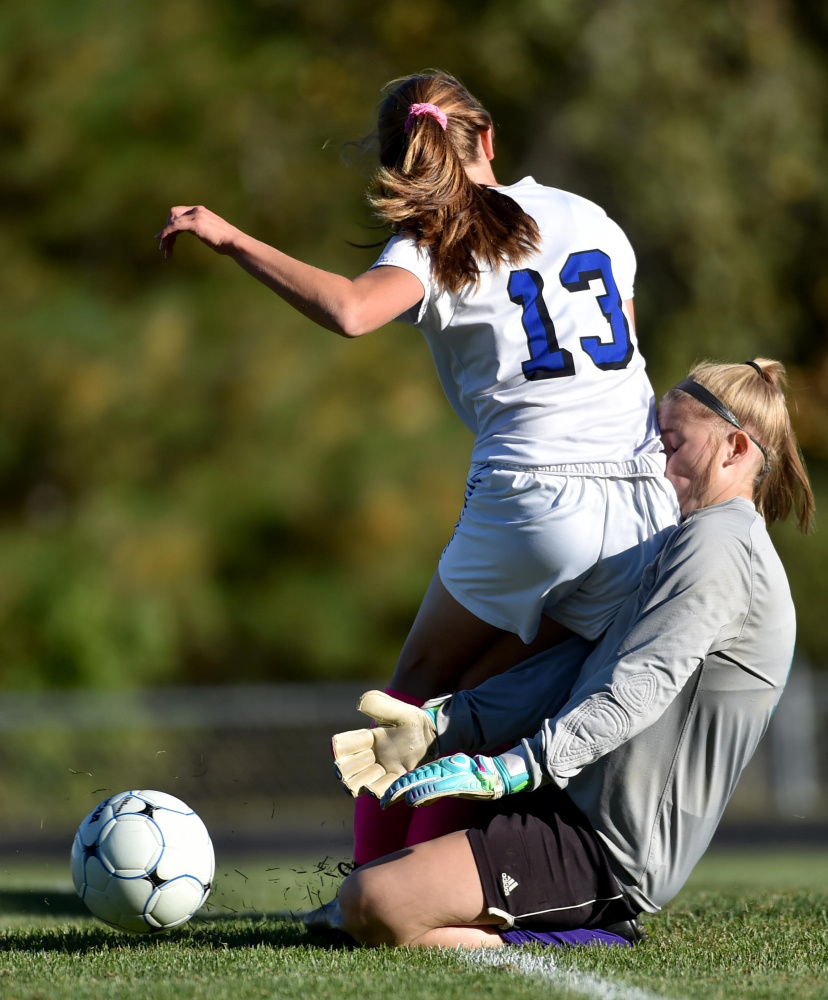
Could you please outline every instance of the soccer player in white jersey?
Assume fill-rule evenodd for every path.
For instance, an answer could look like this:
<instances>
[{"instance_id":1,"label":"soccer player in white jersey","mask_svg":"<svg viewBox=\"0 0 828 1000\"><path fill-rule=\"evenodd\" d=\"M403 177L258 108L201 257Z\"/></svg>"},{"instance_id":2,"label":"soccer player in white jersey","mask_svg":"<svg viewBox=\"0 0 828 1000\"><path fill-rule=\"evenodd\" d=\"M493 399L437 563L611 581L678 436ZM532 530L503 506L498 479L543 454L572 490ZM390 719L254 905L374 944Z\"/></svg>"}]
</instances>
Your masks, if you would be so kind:
<instances>
[{"instance_id":1,"label":"soccer player in white jersey","mask_svg":"<svg viewBox=\"0 0 828 1000\"><path fill-rule=\"evenodd\" d=\"M398 318L424 333L448 400L475 436L464 508L402 650L389 691L416 704L438 693L468 687L575 632L591 640L601 635L679 518L674 493L666 480L652 392L636 340L632 302L635 257L623 231L593 202L525 179L509 186L500 186L492 170L493 132L491 116L455 78L439 72L393 82L378 111L379 164L372 205L395 234L373 267L353 280L314 268L244 234L202 206L175 206L159 235L165 256L171 256L177 236L187 231L237 263L308 317L343 337L358 337ZM396 811L399 830L367 798L358 802L355 859L363 863L421 835L409 832L407 811Z\"/></svg>"},{"instance_id":2,"label":"soccer player in white jersey","mask_svg":"<svg viewBox=\"0 0 828 1000\"><path fill-rule=\"evenodd\" d=\"M437 714L398 704L400 715L420 714L398 729L421 733L419 722L429 724L437 753L460 750L476 753L537 733L493 758L455 751L417 768L390 785L385 798L420 806L449 795L501 801L489 821L417 846L354 872L340 888L341 927L362 942L436 946L498 946L524 933L537 940L575 928L599 928L657 910L674 897L709 844L741 772L763 734L786 681L794 648L795 616L785 573L765 527L796 509L801 530L806 531L813 511L813 496L789 420L779 362L759 359L742 364L704 364L666 395L660 410L669 478L677 490L684 519L658 555L604 637L582 665L571 690L561 689L557 660L571 655L568 641L470 691L457 692ZM386 730L389 743L402 734Z\"/></svg>"}]
</instances>

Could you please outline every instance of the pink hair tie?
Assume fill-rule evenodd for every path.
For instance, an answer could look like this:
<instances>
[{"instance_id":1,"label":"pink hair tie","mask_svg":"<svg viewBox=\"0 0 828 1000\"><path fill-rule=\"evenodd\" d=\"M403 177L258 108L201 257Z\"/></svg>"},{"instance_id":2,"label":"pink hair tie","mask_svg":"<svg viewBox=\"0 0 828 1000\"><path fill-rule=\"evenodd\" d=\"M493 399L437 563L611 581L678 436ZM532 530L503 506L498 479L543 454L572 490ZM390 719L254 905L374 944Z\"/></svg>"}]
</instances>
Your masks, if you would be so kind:
<instances>
[{"instance_id":1,"label":"pink hair tie","mask_svg":"<svg viewBox=\"0 0 828 1000\"><path fill-rule=\"evenodd\" d=\"M410 132L416 118L425 115L432 117L440 124L441 128L445 131L447 124L447 115L436 105L429 103L416 103L411 105L410 104L408 117L405 124L405 131L407 135Z\"/></svg>"}]
</instances>

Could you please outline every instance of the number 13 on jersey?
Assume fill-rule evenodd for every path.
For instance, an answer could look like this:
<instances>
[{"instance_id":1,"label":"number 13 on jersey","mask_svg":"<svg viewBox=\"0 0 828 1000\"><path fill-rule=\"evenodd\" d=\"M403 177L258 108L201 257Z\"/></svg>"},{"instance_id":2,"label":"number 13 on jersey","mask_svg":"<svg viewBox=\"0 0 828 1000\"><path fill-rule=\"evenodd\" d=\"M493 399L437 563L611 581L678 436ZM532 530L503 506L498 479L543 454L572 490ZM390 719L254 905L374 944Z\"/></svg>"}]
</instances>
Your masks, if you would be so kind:
<instances>
[{"instance_id":1,"label":"number 13 on jersey","mask_svg":"<svg viewBox=\"0 0 828 1000\"><path fill-rule=\"evenodd\" d=\"M622 301L613 275L609 256L599 249L572 253L559 274L561 285L571 293L589 291L591 280L601 278L605 292L596 295L596 302L609 326L612 336L607 342L596 336L580 338L581 347L599 370L615 370L627 368L634 350ZM543 297L544 280L536 270L524 269L511 272L508 285L510 299L522 307L522 323L527 336L530 358L521 365L527 381L571 376L576 373L572 353L558 345L555 329Z\"/></svg>"}]
</instances>

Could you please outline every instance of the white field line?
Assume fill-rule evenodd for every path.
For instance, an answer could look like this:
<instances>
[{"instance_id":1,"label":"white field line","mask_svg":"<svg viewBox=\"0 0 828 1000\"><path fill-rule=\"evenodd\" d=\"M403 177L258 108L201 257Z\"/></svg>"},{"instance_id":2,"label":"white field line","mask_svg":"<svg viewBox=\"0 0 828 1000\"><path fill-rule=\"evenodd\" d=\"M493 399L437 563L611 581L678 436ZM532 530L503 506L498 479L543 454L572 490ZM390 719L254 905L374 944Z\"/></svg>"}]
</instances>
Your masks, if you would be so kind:
<instances>
[{"instance_id":1,"label":"white field line","mask_svg":"<svg viewBox=\"0 0 828 1000\"><path fill-rule=\"evenodd\" d=\"M552 955L530 955L516 948L484 948L477 950L458 950L457 954L471 965L507 966L529 976L539 978L587 995L593 1000L667 1000L661 996L627 984L614 982L588 973L558 968Z\"/></svg>"}]
</instances>

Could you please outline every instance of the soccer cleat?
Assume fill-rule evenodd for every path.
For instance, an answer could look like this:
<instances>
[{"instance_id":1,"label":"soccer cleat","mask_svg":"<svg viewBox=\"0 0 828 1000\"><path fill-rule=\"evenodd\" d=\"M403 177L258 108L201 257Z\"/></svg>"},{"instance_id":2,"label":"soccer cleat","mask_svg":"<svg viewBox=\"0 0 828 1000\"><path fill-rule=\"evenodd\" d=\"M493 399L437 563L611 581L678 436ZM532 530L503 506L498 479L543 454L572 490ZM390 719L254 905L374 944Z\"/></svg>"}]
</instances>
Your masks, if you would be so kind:
<instances>
[{"instance_id":1,"label":"soccer cleat","mask_svg":"<svg viewBox=\"0 0 828 1000\"><path fill-rule=\"evenodd\" d=\"M302 919L307 930L311 933L320 933L336 937L341 936L349 941L353 940L343 928L341 909L338 898L334 899L304 914ZM352 860L339 861L335 866L335 872L344 879L361 866ZM333 876L333 870L327 873Z\"/></svg>"},{"instance_id":2,"label":"soccer cleat","mask_svg":"<svg viewBox=\"0 0 828 1000\"><path fill-rule=\"evenodd\" d=\"M637 916L628 920L622 921L608 926L603 929L610 933L618 935L634 945L644 941L647 937L646 931Z\"/></svg>"},{"instance_id":3,"label":"soccer cleat","mask_svg":"<svg viewBox=\"0 0 828 1000\"><path fill-rule=\"evenodd\" d=\"M308 930L337 931L342 931L342 916L339 902L336 898L304 914L303 923Z\"/></svg>"},{"instance_id":4,"label":"soccer cleat","mask_svg":"<svg viewBox=\"0 0 828 1000\"><path fill-rule=\"evenodd\" d=\"M344 928L341 910L338 897L305 914L302 920L308 933L316 935L323 935L329 940L352 944L354 940Z\"/></svg>"},{"instance_id":5,"label":"soccer cleat","mask_svg":"<svg viewBox=\"0 0 828 1000\"><path fill-rule=\"evenodd\" d=\"M340 861L336 865L336 871L343 879L361 866L354 860Z\"/></svg>"}]
</instances>

